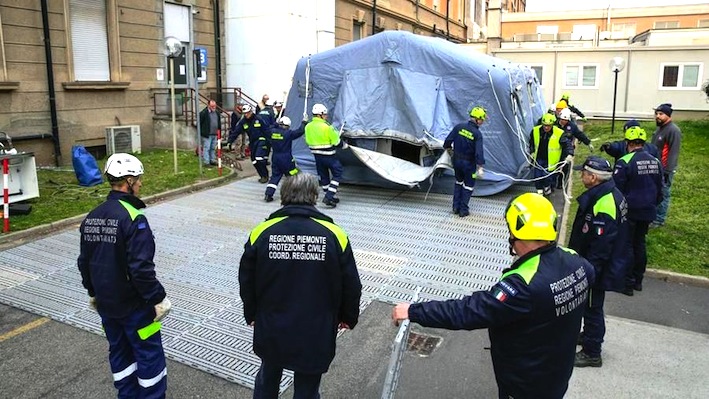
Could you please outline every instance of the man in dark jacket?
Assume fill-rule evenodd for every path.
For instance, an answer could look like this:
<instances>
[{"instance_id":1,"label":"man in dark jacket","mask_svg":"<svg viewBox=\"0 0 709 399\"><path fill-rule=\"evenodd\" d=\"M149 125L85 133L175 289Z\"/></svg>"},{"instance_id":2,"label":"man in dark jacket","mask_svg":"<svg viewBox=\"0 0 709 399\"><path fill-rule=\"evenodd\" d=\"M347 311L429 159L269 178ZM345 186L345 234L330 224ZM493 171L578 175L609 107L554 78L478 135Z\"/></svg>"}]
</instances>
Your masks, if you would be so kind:
<instances>
[{"instance_id":1,"label":"man in dark jacket","mask_svg":"<svg viewBox=\"0 0 709 399\"><path fill-rule=\"evenodd\" d=\"M474 107L470 112L470 118L467 122L461 123L455 126L444 141L443 147L448 150L453 149L453 163L456 182L455 183L453 199L453 213L465 218L469 214L469 201L472 195L475 184L475 179L484 175L483 167L485 163L483 141L483 136L479 129L486 119L486 111L481 107Z\"/></svg>"},{"instance_id":2,"label":"man in dark jacket","mask_svg":"<svg viewBox=\"0 0 709 399\"><path fill-rule=\"evenodd\" d=\"M541 116L541 125L535 126L530 133L529 140L529 150L530 156L533 161L533 175L536 189L538 193L547 196L552 195L554 174L559 167L571 163L573 159L574 150L572 141L568 139L563 130L554 125L556 121L556 117L551 114L547 113Z\"/></svg>"},{"instance_id":3,"label":"man in dark jacket","mask_svg":"<svg viewBox=\"0 0 709 399\"><path fill-rule=\"evenodd\" d=\"M625 283L625 275L629 261L627 254L628 240L627 204L623 195L615 186L612 176L612 169L609 161L597 156L589 156L583 164L573 168L582 172L581 179L587 190L578 197L578 208L569 241L569 247L585 258L593 265L596 276L595 282L591 287L589 301L584 313L584 326L581 334L582 350L576 354L575 367L602 367L601 346L605 333L605 325L603 308L606 291L622 291Z\"/></svg>"},{"instance_id":4,"label":"man in dark jacket","mask_svg":"<svg viewBox=\"0 0 709 399\"><path fill-rule=\"evenodd\" d=\"M265 135L268 127L265 123L259 116L254 114L253 109L250 105L246 104L242 106L243 117L239 119L231 130L227 143L230 145L237 139L238 135L245 132L248 136L251 161L260 177L259 182L264 183L268 182L269 173L267 168L268 152Z\"/></svg>"},{"instance_id":5,"label":"man in dark jacket","mask_svg":"<svg viewBox=\"0 0 709 399\"><path fill-rule=\"evenodd\" d=\"M628 270L624 294L631 296L637 291L642 291L642 282L647 263L646 244L646 237L650 223L655 220L658 204L662 202L663 169L659 160L643 150L647 135L646 131L639 127L630 127L625 133L629 153L620 158L616 163L614 174L615 184L628 201L628 216L630 229L629 238L632 245L632 261Z\"/></svg>"},{"instance_id":6,"label":"man in dark jacket","mask_svg":"<svg viewBox=\"0 0 709 399\"><path fill-rule=\"evenodd\" d=\"M682 137L681 130L672 120L673 109L671 104L667 103L662 103L655 110L655 119L657 127L653 135L651 140L658 150L659 156L663 169L663 177L664 181L662 202L658 206L656 218L650 226L657 227L664 225L669 207L671 196L671 188L678 163Z\"/></svg>"},{"instance_id":7,"label":"man in dark jacket","mask_svg":"<svg viewBox=\"0 0 709 399\"><path fill-rule=\"evenodd\" d=\"M610 156L614 158L615 162L620 158L628 153L627 144L627 140L620 140L616 141L603 143L600 147L600 152L606 152ZM659 159L658 149L651 143L646 142L643 148L649 154ZM633 127L641 127L637 120L631 119L625 123L623 128L624 132Z\"/></svg>"},{"instance_id":8,"label":"man in dark jacket","mask_svg":"<svg viewBox=\"0 0 709 399\"><path fill-rule=\"evenodd\" d=\"M488 291L479 291L461 299L396 305L391 316L397 322L406 318L423 326L455 330L488 328L491 344L491 354L500 398L562 398L568 387L568 382L573 370L575 347L588 294L588 288L594 281L593 266L573 251L557 246L557 215L549 201L537 193L525 193L512 200L505 211L505 219L510 232L509 240L511 253L519 257L510 268L504 270L501 279Z\"/></svg>"},{"instance_id":9,"label":"man in dark jacket","mask_svg":"<svg viewBox=\"0 0 709 399\"><path fill-rule=\"evenodd\" d=\"M273 160L272 173L266 188L264 200L267 202L273 201L273 196L283 175L293 176L299 172L292 154L292 142L305 134L305 127L308 120L304 120L298 128L294 130L290 130L291 122L290 117L284 116L280 118L277 126L270 129L267 139L273 151L272 162Z\"/></svg>"},{"instance_id":10,"label":"man in dark jacket","mask_svg":"<svg viewBox=\"0 0 709 399\"><path fill-rule=\"evenodd\" d=\"M221 117L220 113L217 109L217 105L214 100L210 100L207 107L202 110L199 115L200 121L200 135L202 139L202 161L205 166L212 166L217 164L216 157L217 130L221 129Z\"/></svg>"},{"instance_id":11,"label":"man in dark jacket","mask_svg":"<svg viewBox=\"0 0 709 399\"><path fill-rule=\"evenodd\" d=\"M326 372L335 354L337 328L353 329L358 322L359 308L362 287L348 235L327 216L315 209L319 189L317 177L306 173L299 173L285 178L281 191L281 202L284 207L270 215L267 220L253 229L246 243L239 270L240 295L243 302L245 322L254 327L253 350L263 360L255 382L254 398L277 398L283 368L295 371L295 398L319 398L318 390L322 374Z\"/></svg>"},{"instance_id":12,"label":"man in dark jacket","mask_svg":"<svg viewBox=\"0 0 709 399\"><path fill-rule=\"evenodd\" d=\"M105 172L112 188L106 201L90 212L80 226L81 237L80 252L77 263L82 277L82 284L88 291L90 304L100 315L104 332L109 343L109 361L115 386L120 398L164 398L167 385L167 372L160 331L160 320L169 312L171 305L162 286L156 277L154 264L155 242L148 222L141 210L146 205L137 197L142 184L143 165L137 158L129 154L118 153L111 156L106 163Z\"/></svg>"}]
</instances>

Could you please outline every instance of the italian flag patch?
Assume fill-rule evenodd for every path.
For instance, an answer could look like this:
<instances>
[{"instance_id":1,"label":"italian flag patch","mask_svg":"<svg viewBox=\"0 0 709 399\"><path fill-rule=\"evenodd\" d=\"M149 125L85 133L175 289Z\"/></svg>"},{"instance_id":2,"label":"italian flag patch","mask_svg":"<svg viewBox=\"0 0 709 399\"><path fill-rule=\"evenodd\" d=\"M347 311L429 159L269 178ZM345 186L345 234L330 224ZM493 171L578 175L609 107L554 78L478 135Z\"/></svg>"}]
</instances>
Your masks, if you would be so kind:
<instances>
[{"instance_id":1,"label":"italian flag patch","mask_svg":"<svg viewBox=\"0 0 709 399\"><path fill-rule=\"evenodd\" d=\"M508 296L507 295L504 291L498 288L496 288L493 292L494 297L499 301L501 302L505 302Z\"/></svg>"}]
</instances>

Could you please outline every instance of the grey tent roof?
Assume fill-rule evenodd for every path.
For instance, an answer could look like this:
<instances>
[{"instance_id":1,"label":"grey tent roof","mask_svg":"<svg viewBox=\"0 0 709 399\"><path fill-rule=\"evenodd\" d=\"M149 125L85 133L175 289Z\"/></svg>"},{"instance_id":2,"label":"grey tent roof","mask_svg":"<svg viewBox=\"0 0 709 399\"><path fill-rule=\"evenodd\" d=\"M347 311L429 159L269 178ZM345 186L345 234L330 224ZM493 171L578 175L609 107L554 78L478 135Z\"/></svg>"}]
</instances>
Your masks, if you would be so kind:
<instances>
[{"instance_id":1,"label":"grey tent roof","mask_svg":"<svg viewBox=\"0 0 709 399\"><path fill-rule=\"evenodd\" d=\"M525 155L527 135L546 108L534 71L502 59L488 56L438 38L426 37L399 31L386 31L339 47L301 59L297 64L286 105L286 115L295 121L302 119L305 106L308 114L314 103L323 103L329 110L329 121L347 137L356 139L371 138L388 138L438 149L454 125L468 119L468 112L474 106L483 106L487 112L487 120L481 129L484 138L487 173L476 189L476 195L489 195L503 190L514 182L508 176L516 178L527 163ZM294 155L301 169L314 172L314 159L302 139L294 144ZM348 177L346 172L344 182L364 183L362 175ZM306 80L309 84L306 106ZM354 140L359 144L367 140Z\"/></svg>"}]
</instances>

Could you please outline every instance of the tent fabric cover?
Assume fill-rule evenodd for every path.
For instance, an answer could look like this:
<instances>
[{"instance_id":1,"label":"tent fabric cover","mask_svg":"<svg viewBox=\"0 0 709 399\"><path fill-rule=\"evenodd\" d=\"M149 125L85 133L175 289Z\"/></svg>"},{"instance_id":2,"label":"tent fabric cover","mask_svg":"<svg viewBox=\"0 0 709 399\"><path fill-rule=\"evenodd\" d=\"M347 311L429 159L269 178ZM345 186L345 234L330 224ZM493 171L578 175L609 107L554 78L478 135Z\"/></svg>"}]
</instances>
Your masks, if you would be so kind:
<instances>
[{"instance_id":1,"label":"tent fabric cover","mask_svg":"<svg viewBox=\"0 0 709 399\"><path fill-rule=\"evenodd\" d=\"M531 69L500 59L481 54L438 38L426 37L399 31L385 31L369 37L299 60L293 78L293 83L287 98L285 115L295 121L303 118L305 110L309 118L313 103L322 103L329 109L329 120L343 135L359 143L370 141L361 139L393 139L434 149L441 148L444 139L456 124L469 119L468 112L474 106L481 106L487 110L487 119L481 130L485 141L486 175L476 186L475 195L489 195L502 191L514 182L508 176L518 178L526 162L526 141L534 122L547 110L534 73ZM314 159L302 138L293 143L293 153L300 168L315 174ZM397 184L404 180L410 183L410 175L403 177L384 178ZM360 179L350 181L345 173L344 183L368 183ZM388 166L394 169L406 169L416 165ZM306 72L310 73L306 106ZM413 175L428 176L427 168L418 166L424 170ZM367 167L373 167L363 157L357 156ZM393 157L390 163L409 162Z\"/></svg>"}]
</instances>

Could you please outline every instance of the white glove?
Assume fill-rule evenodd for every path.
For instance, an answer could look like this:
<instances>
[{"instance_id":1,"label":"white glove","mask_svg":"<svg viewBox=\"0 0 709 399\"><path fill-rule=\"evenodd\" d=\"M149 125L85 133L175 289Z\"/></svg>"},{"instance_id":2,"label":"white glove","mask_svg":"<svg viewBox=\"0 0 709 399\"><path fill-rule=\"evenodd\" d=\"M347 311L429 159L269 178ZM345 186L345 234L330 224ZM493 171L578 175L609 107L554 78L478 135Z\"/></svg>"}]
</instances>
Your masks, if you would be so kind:
<instances>
[{"instance_id":1,"label":"white glove","mask_svg":"<svg viewBox=\"0 0 709 399\"><path fill-rule=\"evenodd\" d=\"M595 149L592 143L590 143L588 144L589 150L590 152L594 152L594 148Z\"/></svg>"},{"instance_id":2,"label":"white glove","mask_svg":"<svg viewBox=\"0 0 709 399\"><path fill-rule=\"evenodd\" d=\"M342 149L348 149L349 145L345 142L343 141Z\"/></svg>"},{"instance_id":3,"label":"white glove","mask_svg":"<svg viewBox=\"0 0 709 399\"><path fill-rule=\"evenodd\" d=\"M89 300L89 305L95 310L97 310L97 306L95 297L90 297Z\"/></svg>"},{"instance_id":4,"label":"white glove","mask_svg":"<svg viewBox=\"0 0 709 399\"><path fill-rule=\"evenodd\" d=\"M482 178L484 175L484 170L482 166L479 166L477 170L477 176L478 178Z\"/></svg>"},{"instance_id":5,"label":"white glove","mask_svg":"<svg viewBox=\"0 0 709 399\"><path fill-rule=\"evenodd\" d=\"M567 155L566 159L565 157L565 162L570 164L571 162L572 164L573 159L573 155Z\"/></svg>"},{"instance_id":6,"label":"white glove","mask_svg":"<svg viewBox=\"0 0 709 399\"><path fill-rule=\"evenodd\" d=\"M163 301L155 305L154 307L156 315L154 319L155 322L162 320L170 311L172 306L170 301L167 297L163 299Z\"/></svg>"}]
</instances>

